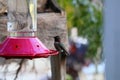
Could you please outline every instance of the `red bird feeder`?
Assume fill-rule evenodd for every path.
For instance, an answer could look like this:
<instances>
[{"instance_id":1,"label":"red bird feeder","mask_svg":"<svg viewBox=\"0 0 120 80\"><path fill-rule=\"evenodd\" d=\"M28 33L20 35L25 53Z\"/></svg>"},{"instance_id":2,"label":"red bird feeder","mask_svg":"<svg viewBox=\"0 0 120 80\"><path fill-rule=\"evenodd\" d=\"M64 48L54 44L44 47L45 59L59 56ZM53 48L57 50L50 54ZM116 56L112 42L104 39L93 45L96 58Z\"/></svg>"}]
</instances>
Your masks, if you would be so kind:
<instances>
[{"instance_id":1,"label":"red bird feeder","mask_svg":"<svg viewBox=\"0 0 120 80\"><path fill-rule=\"evenodd\" d=\"M9 58L26 58L31 59L36 58L47 57L51 55L56 55L59 53L55 50L51 50L47 49L39 39L35 36L35 32L37 31L37 25L36 27L37 19L36 21L37 17L37 12L36 8L37 2L36 0L7 0L8 2L8 20L7 27L9 34L9 35L3 42L0 46L0 57Z\"/></svg>"}]
</instances>

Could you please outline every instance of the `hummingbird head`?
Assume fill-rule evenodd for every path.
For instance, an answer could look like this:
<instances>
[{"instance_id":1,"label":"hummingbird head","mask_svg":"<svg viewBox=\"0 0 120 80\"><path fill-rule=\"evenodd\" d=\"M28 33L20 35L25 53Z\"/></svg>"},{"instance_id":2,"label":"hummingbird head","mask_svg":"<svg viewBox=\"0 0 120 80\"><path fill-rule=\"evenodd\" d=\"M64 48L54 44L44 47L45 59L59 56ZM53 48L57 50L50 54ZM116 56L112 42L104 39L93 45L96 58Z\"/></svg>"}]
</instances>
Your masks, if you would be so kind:
<instances>
[{"instance_id":1,"label":"hummingbird head","mask_svg":"<svg viewBox=\"0 0 120 80\"><path fill-rule=\"evenodd\" d=\"M60 42L60 37L59 36L55 36L54 39L56 42Z\"/></svg>"}]
</instances>

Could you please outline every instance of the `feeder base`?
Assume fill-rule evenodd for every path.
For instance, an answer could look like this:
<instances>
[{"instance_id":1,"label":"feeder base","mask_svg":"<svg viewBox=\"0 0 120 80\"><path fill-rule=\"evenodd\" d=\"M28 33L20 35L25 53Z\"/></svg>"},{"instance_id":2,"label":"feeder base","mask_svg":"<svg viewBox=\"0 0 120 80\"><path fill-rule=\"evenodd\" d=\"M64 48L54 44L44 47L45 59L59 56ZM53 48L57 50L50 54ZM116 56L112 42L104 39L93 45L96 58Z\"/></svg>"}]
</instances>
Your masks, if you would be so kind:
<instances>
[{"instance_id":1,"label":"feeder base","mask_svg":"<svg viewBox=\"0 0 120 80\"><path fill-rule=\"evenodd\" d=\"M7 37L4 41L0 46L0 57L3 57L8 59L9 58L25 58L29 59L38 58L43 58L41 57L45 58L52 55L56 55L59 53L55 50L50 50L46 48L40 40L36 37Z\"/></svg>"}]
</instances>

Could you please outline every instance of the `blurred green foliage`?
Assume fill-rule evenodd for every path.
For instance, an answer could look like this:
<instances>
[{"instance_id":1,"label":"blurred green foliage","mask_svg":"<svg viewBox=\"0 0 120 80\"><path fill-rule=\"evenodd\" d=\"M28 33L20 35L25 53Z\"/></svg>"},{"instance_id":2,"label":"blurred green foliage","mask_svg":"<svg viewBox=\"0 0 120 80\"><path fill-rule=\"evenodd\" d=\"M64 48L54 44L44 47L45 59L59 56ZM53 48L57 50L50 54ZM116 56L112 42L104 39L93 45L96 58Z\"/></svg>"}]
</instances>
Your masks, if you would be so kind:
<instances>
[{"instance_id":1,"label":"blurred green foliage","mask_svg":"<svg viewBox=\"0 0 120 80\"><path fill-rule=\"evenodd\" d=\"M101 47L101 35L102 27L103 19L101 18L103 18L102 14L103 16L102 11L102 2L99 1L101 0L58 0L59 3L61 7L65 9L67 16L67 23L68 29L69 31L72 27L76 27L78 28L78 32L79 36L86 37L88 39L89 43L88 53L87 56L90 57L94 57L96 55L98 47Z\"/></svg>"}]
</instances>

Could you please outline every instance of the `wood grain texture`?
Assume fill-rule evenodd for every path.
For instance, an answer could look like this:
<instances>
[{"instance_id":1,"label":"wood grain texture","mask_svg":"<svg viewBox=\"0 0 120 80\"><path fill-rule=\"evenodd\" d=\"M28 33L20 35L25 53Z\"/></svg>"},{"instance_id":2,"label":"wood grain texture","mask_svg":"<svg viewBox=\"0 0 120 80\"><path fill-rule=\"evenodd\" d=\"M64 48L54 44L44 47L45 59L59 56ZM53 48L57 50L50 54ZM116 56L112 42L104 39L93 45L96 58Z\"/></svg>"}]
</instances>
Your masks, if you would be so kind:
<instances>
[{"instance_id":1,"label":"wood grain texture","mask_svg":"<svg viewBox=\"0 0 120 80\"><path fill-rule=\"evenodd\" d=\"M7 7L7 2L6 1L8 0L0 0L0 15L4 13L6 11Z\"/></svg>"},{"instance_id":2,"label":"wood grain texture","mask_svg":"<svg viewBox=\"0 0 120 80\"><path fill-rule=\"evenodd\" d=\"M64 16L59 13L45 13L43 14L38 14L38 36L43 43L50 49L54 49L54 47L53 42L54 44L53 37L56 36L60 36L62 40L62 42L67 46L65 47L69 47L66 45L68 45L67 32L66 22L66 18L65 14Z\"/></svg>"}]
</instances>

